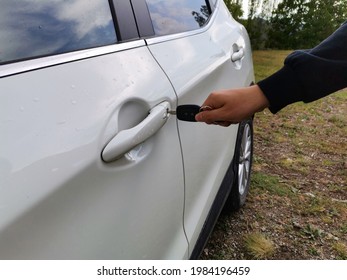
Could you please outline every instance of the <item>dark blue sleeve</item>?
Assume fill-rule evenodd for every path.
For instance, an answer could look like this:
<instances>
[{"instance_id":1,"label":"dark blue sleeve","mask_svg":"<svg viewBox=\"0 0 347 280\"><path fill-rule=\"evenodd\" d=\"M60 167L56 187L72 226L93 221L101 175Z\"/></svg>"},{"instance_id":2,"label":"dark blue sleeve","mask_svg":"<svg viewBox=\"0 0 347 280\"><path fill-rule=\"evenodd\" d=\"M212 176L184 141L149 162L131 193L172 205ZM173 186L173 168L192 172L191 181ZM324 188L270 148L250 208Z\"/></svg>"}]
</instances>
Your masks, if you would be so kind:
<instances>
[{"instance_id":1,"label":"dark blue sleeve","mask_svg":"<svg viewBox=\"0 0 347 280\"><path fill-rule=\"evenodd\" d=\"M347 87L347 22L345 22L337 31L313 49L308 50L296 51L291 54L286 58L282 69L265 79L259 82L258 85L262 90L269 101L271 112L276 113L287 105L299 101L310 102Z\"/></svg>"}]
</instances>

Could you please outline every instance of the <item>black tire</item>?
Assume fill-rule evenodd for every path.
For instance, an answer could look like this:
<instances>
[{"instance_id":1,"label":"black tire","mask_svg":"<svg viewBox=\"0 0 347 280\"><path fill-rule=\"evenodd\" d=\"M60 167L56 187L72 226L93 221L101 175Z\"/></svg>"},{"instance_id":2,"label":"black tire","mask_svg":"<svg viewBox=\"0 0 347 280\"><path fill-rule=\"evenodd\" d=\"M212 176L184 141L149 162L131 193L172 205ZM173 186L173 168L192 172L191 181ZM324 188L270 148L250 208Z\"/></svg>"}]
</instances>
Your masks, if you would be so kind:
<instances>
[{"instance_id":1,"label":"black tire","mask_svg":"<svg viewBox=\"0 0 347 280\"><path fill-rule=\"evenodd\" d=\"M233 174L234 174L231 191L226 201L223 211L225 213L229 213L237 211L245 204L246 198L249 191L252 164L253 154L253 119L249 119L240 123L238 131L233 162L232 161Z\"/></svg>"}]
</instances>

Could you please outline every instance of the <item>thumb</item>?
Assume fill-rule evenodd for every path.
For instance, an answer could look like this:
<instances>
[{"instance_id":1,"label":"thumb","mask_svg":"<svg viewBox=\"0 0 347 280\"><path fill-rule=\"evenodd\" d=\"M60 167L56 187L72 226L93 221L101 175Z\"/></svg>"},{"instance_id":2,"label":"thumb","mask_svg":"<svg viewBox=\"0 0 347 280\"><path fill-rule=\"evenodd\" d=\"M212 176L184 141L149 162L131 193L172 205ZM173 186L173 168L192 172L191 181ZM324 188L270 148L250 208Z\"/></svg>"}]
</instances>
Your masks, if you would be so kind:
<instances>
[{"instance_id":1,"label":"thumb","mask_svg":"<svg viewBox=\"0 0 347 280\"><path fill-rule=\"evenodd\" d=\"M199 113L195 116L195 120L198 122L204 122L208 124L211 124L217 121L220 121L220 119L218 119L218 109L214 109L216 110L209 110L203 111Z\"/></svg>"},{"instance_id":2,"label":"thumb","mask_svg":"<svg viewBox=\"0 0 347 280\"><path fill-rule=\"evenodd\" d=\"M203 122L204 117L203 114L205 112L201 112L195 115L195 120L198 122Z\"/></svg>"}]
</instances>

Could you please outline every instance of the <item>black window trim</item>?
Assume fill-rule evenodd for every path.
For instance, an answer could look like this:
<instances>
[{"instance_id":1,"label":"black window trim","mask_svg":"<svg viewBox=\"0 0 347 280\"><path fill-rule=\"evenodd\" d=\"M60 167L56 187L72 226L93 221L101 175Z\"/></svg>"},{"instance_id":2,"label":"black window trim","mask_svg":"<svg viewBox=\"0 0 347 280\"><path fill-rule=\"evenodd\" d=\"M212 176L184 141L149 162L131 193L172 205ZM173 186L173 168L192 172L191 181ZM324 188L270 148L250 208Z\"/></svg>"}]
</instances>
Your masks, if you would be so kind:
<instances>
[{"instance_id":1,"label":"black window trim","mask_svg":"<svg viewBox=\"0 0 347 280\"><path fill-rule=\"evenodd\" d=\"M155 35L154 29L150 15L146 1L147 0L130 0L132 5L135 18L139 34L141 38L151 37Z\"/></svg>"},{"instance_id":2,"label":"black window trim","mask_svg":"<svg viewBox=\"0 0 347 280\"><path fill-rule=\"evenodd\" d=\"M119 42L121 42L139 39L140 38L136 22L134 15L133 8L130 0L109 0L109 3L117 36Z\"/></svg>"}]
</instances>

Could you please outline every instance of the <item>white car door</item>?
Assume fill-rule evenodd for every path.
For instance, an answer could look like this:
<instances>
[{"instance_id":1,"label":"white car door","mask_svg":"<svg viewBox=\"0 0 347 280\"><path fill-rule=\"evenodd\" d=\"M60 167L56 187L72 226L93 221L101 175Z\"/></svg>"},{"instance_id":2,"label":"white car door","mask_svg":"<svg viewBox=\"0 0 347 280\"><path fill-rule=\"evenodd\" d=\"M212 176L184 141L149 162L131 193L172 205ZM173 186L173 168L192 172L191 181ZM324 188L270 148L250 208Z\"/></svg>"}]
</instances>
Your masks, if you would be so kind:
<instances>
[{"instance_id":1,"label":"white car door","mask_svg":"<svg viewBox=\"0 0 347 280\"><path fill-rule=\"evenodd\" d=\"M6 60L16 59L11 49L20 47L23 36L11 36L10 27L16 24L19 13L14 7L21 7L20 12L33 11L32 15L26 14L31 28L42 26L41 30L48 28L42 20L49 19L55 27L71 23L69 34L78 36L89 33L95 36L95 32L108 28L102 35L115 33L108 1L81 1L36 2L30 9L26 9L32 0L18 1L18 5L2 3L0 9L2 28L9 28L8 32L0 32L1 58L0 72L0 259L180 259L188 257L188 245L183 228L184 182L181 152L175 118L167 117L167 109L176 106L177 99L169 81L150 53L143 40L82 50L67 53L47 55L48 41L41 44L30 40L31 29L25 35L27 48L36 46L39 50L31 55L40 55L40 49L45 57L16 62ZM68 39L65 43L69 44L69 36L63 33L59 40Z\"/></svg>"},{"instance_id":2,"label":"white car door","mask_svg":"<svg viewBox=\"0 0 347 280\"><path fill-rule=\"evenodd\" d=\"M210 2L203 0L190 1L186 0L169 1L147 0L148 5L154 28L157 34L162 36L147 40L151 52L168 76L174 87L177 95L179 104L201 104L213 90L248 86L254 81L250 46L248 37L244 28L232 19L223 2L218 0L216 6L207 6ZM184 158L185 176L185 227L190 246L190 254L195 246L227 169L233 157L238 126L236 125L226 128L196 123L178 122ZM180 33L186 30L192 29L192 31Z\"/></svg>"}]
</instances>

